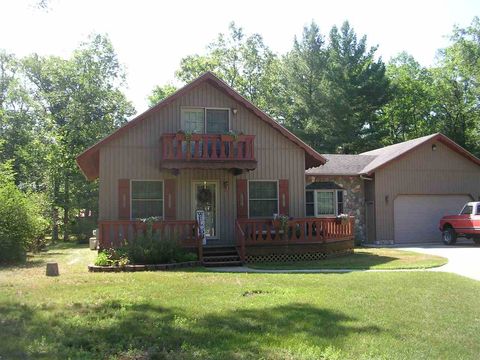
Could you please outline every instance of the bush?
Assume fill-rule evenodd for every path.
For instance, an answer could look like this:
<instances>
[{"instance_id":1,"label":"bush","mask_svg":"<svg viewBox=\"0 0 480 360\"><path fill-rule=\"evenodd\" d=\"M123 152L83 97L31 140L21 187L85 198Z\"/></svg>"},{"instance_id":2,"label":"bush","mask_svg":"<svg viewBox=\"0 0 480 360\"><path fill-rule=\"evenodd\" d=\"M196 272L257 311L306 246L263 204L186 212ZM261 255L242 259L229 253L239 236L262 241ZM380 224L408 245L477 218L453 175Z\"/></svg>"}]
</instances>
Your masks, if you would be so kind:
<instances>
[{"instance_id":1,"label":"bush","mask_svg":"<svg viewBox=\"0 0 480 360\"><path fill-rule=\"evenodd\" d=\"M129 264L130 262L128 255L123 249L110 249L104 250L99 252L95 261L94 264L98 266L124 266Z\"/></svg>"},{"instance_id":2,"label":"bush","mask_svg":"<svg viewBox=\"0 0 480 360\"><path fill-rule=\"evenodd\" d=\"M42 215L42 201L39 201L40 195L28 193L24 193L18 189L13 180L13 173L9 164L0 164L0 262L4 263L22 261L26 259L26 250L36 250L41 246L48 227L48 223Z\"/></svg>"},{"instance_id":3,"label":"bush","mask_svg":"<svg viewBox=\"0 0 480 360\"><path fill-rule=\"evenodd\" d=\"M71 234L75 236L77 243L82 244L86 244L93 233L93 230L97 228L97 221L96 217L77 217L71 222L70 230Z\"/></svg>"},{"instance_id":4,"label":"bush","mask_svg":"<svg viewBox=\"0 0 480 360\"><path fill-rule=\"evenodd\" d=\"M177 234L168 234L163 237L153 231L153 223L158 220L155 218L149 218L144 220L146 227L144 231L136 236L133 240L128 242L124 248L131 262L137 264L156 264L192 261L197 259L197 254L187 253L183 247L179 243Z\"/></svg>"}]
</instances>

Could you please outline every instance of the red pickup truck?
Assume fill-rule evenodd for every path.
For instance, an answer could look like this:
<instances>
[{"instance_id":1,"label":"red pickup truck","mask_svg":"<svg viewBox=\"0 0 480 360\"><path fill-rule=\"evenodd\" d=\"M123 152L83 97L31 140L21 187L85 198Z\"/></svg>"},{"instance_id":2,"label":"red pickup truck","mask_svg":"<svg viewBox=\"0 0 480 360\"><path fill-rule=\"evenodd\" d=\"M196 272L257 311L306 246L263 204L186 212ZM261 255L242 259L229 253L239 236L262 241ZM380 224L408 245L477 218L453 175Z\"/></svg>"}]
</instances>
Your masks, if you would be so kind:
<instances>
[{"instance_id":1,"label":"red pickup truck","mask_svg":"<svg viewBox=\"0 0 480 360\"><path fill-rule=\"evenodd\" d=\"M455 244L458 237L464 237L468 239L472 239L476 244L480 244L480 202L468 202L458 215L447 215L441 218L439 225L439 228L442 233L442 239L444 244L449 245Z\"/></svg>"}]
</instances>

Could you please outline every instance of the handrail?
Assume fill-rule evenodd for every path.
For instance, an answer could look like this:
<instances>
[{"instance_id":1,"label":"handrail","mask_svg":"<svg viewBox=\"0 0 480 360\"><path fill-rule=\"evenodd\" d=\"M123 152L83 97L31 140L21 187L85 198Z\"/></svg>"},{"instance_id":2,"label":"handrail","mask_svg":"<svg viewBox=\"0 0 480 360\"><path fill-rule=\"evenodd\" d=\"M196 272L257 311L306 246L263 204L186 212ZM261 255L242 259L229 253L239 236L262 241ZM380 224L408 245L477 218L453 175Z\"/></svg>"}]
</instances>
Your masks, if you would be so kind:
<instances>
[{"instance_id":1,"label":"handrail","mask_svg":"<svg viewBox=\"0 0 480 360\"><path fill-rule=\"evenodd\" d=\"M237 219L236 224L237 244L241 249L246 246L259 245L304 244L315 243L322 243L340 241L347 239L353 239L354 235L354 217L349 217L346 222L342 222L333 216L328 218L300 218L288 220L284 226L278 221L267 219Z\"/></svg>"},{"instance_id":2,"label":"handrail","mask_svg":"<svg viewBox=\"0 0 480 360\"><path fill-rule=\"evenodd\" d=\"M255 135L240 135L235 139L232 135L209 134L191 134L189 135L181 133L175 134L170 133L161 135L162 147L162 161L172 160L181 161L224 161L231 160L246 161L255 160L254 147L254 143Z\"/></svg>"},{"instance_id":3,"label":"handrail","mask_svg":"<svg viewBox=\"0 0 480 360\"><path fill-rule=\"evenodd\" d=\"M100 249L113 248L117 248L123 246L127 240L132 239L141 231L146 230L146 224L138 220L102 220L98 222L98 237ZM158 232L163 236L178 236L182 246L194 248L198 248L200 260L203 256L202 251L201 240L198 234L198 223L194 220L161 220L153 223L152 226L154 232Z\"/></svg>"}]
</instances>

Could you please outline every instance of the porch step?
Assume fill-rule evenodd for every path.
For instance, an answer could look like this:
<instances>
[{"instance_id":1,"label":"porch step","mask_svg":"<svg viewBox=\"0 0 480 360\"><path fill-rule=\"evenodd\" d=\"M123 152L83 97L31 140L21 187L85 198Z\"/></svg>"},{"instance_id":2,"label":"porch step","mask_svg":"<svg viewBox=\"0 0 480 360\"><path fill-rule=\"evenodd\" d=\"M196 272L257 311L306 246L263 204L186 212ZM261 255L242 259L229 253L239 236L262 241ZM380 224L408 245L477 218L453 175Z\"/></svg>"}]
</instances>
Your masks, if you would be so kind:
<instances>
[{"instance_id":1,"label":"porch step","mask_svg":"<svg viewBox=\"0 0 480 360\"><path fill-rule=\"evenodd\" d=\"M203 252L203 265L207 267L233 266L241 266L242 264L240 257L235 247L231 246L218 246L216 247L204 247Z\"/></svg>"}]
</instances>

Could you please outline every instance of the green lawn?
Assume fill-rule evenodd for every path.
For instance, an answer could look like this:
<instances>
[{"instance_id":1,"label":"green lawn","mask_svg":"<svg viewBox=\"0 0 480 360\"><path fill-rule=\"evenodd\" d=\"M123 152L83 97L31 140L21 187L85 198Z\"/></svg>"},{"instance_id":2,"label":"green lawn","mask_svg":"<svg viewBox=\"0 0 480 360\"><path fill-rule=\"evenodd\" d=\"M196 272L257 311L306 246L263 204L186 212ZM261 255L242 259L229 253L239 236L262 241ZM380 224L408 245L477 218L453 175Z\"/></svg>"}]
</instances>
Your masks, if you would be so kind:
<instances>
[{"instance_id":1,"label":"green lawn","mask_svg":"<svg viewBox=\"0 0 480 360\"><path fill-rule=\"evenodd\" d=\"M356 248L353 254L346 256L317 261L309 261L290 263L264 263L252 264L248 267L260 269L422 269L436 267L443 265L447 263L447 259L442 257L401 250L381 248Z\"/></svg>"},{"instance_id":2,"label":"green lawn","mask_svg":"<svg viewBox=\"0 0 480 360\"><path fill-rule=\"evenodd\" d=\"M450 274L429 272L321 274L221 274L197 270L170 272L119 273L88 273L85 265L93 260L94 253L84 248L59 246L47 253L34 258L31 266L0 269L0 359L304 359L477 359L480 352L479 334L480 282ZM61 277L49 278L44 276L44 261L55 258L60 264Z\"/></svg>"}]
</instances>

